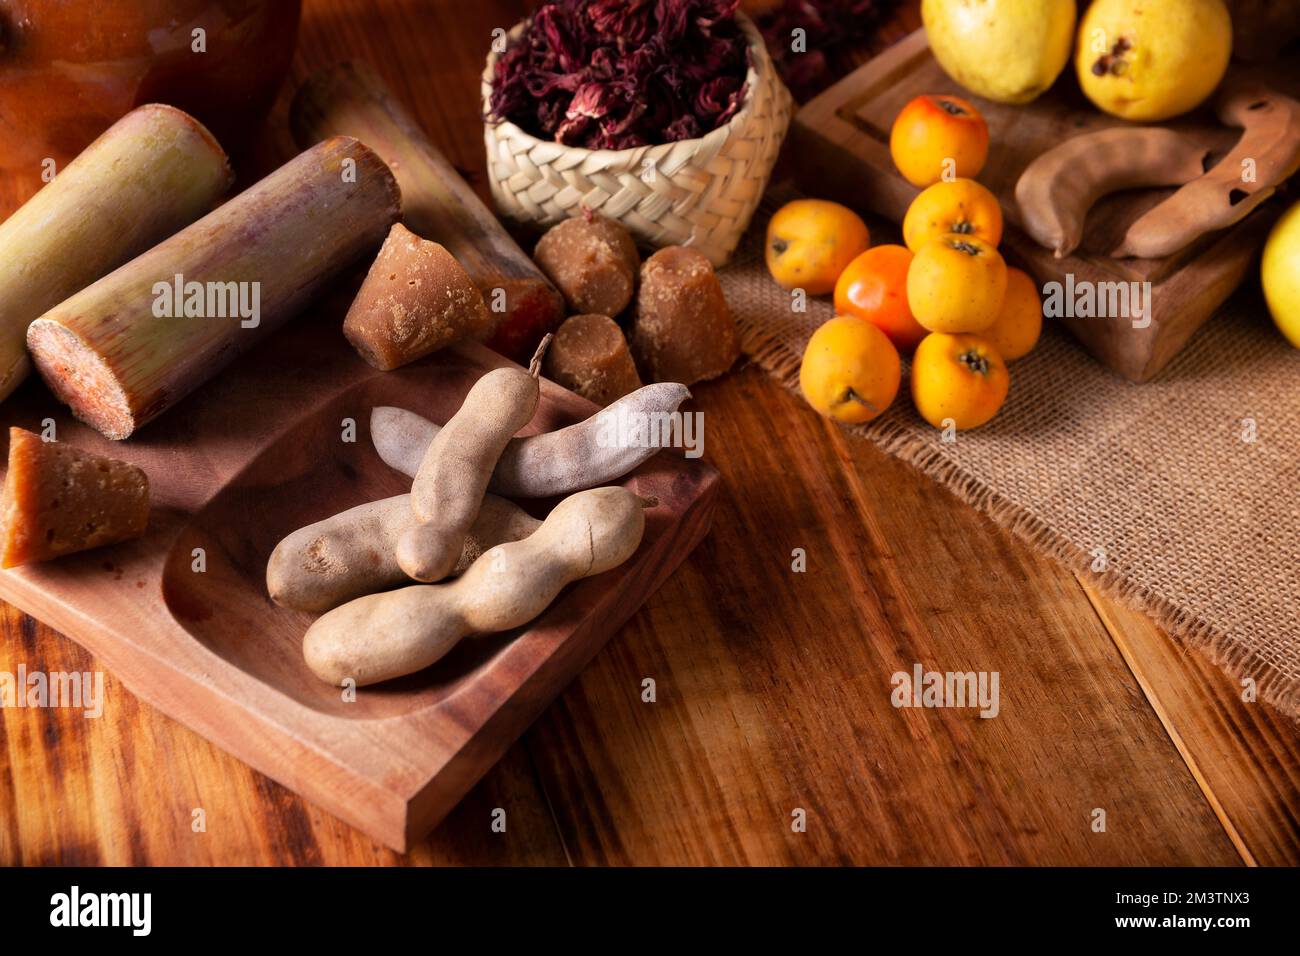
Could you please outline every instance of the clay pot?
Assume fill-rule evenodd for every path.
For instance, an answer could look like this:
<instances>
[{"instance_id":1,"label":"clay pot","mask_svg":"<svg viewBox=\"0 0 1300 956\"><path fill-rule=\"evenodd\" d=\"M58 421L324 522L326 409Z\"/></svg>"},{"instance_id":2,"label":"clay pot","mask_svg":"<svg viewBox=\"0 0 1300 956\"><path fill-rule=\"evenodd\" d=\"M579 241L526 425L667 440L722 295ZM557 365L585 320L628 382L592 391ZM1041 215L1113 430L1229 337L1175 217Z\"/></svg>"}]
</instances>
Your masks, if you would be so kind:
<instances>
[{"instance_id":1,"label":"clay pot","mask_svg":"<svg viewBox=\"0 0 1300 956\"><path fill-rule=\"evenodd\" d=\"M169 103L190 112L208 126L227 150L236 150L258 129L288 71L295 43L302 0L0 0L0 169L21 177L39 174L42 161L52 157L60 168L114 121L137 105L149 102ZM201 45L194 32L202 29Z\"/></svg>"}]
</instances>

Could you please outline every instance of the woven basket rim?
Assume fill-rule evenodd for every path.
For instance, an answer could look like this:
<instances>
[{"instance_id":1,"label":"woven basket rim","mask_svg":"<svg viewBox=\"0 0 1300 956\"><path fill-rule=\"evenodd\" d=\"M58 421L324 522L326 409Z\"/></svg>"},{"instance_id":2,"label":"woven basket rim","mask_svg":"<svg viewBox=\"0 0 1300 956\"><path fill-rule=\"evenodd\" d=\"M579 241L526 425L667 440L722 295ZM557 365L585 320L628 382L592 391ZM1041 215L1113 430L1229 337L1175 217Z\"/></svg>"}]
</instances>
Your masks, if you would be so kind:
<instances>
[{"instance_id":1,"label":"woven basket rim","mask_svg":"<svg viewBox=\"0 0 1300 956\"><path fill-rule=\"evenodd\" d=\"M495 135L504 135L534 144L558 147L580 157L601 156L630 156L649 150L678 147L703 143L707 138L725 134L729 136L733 128L739 129L749 122L760 82L780 82L762 36L753 20L738 9L734 15L739 26L746 36L751 56L746 75L747 90L742 106L728 122L699 137L681 140L647 144L615 150L566 145L553 140L542 139L526 131L509 119L494 123L487 121L492 86L491 78L499 54L490 48L481 81L481 106L483 111L485 128ZM513 41L532 18L525 18L517 23L506 35Z\"/></svg>"}]
</instances>

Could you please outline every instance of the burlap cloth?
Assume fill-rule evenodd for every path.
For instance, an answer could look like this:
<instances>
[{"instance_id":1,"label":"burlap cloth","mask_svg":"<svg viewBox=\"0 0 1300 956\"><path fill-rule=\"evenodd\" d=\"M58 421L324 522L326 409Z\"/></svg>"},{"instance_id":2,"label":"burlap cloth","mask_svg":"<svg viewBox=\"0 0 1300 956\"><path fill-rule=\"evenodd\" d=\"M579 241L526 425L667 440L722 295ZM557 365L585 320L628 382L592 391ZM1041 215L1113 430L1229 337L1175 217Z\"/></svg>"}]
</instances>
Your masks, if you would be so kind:
<instances>
[{"instance_id":1,"label":"burlap cloth","mask_svg":"<svg viewBox=\"0 0 1300 956\"><path fill-rule=\"evenodd\" d=\"M949 444L912 407L906 378L892 407L876 421L853 429L952 490L955 494L1122 600L1145 611L1180 641L1205 650L1231 674L1255 679L1260 697L1294 716L1300 711L1300 351L1288 346L1270 322L1258 292L1243 291L1221 309L1155 381L1135 386L1099 365L1062 329L1048 325L1036 350L1011 366L1011 394L999 415L984 428L961 433ZM811 332L834 314L828 297L808 300L806 313L793 312L790 294L771 281L763 262L763 233L774 202L769 197L721 278L750 358L796 393L801 356Z\"/></svg>"}]
</instances>

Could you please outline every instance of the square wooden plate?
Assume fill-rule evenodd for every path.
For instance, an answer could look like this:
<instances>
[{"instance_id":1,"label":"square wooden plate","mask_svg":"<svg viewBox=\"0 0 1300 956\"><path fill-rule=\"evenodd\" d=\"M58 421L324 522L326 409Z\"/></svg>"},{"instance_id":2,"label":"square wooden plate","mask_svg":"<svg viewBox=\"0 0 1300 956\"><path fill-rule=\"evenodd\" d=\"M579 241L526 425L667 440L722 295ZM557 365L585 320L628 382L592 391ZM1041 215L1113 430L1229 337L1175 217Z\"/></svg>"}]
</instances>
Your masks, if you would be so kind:
<instances>
[{"instance_id":1,"label":"square wooden plate","mask_svg":"<svg viewBox=\"0 0 1300 956\"><path fill-rule=\"evenodd\" d=\"M410 408L443 423L481 373L508 362L478 345L449 350L394 373L378 373L359 360L337 332L337 317L312 310L129 440L114 444L72 419L37 380L27 383L7 405L7 422L38 431L52 418L59 441L141 465L151 479L151 525L144 539L0 573L0 596L78 641L115 673L134 693L269 776L399 851L424 834L444 816L707 533L718 486L717 472L706 464L663 451L624 480L636 493L659 502L648 510L644 541L622 567L572 585L540 618L516 632L467 638L447 658L420 674L358 691L355 703L311 675L299 647L311 616L279 608L266 596L265 560L282 535L358 503L409 491L409 481L384 465L372 447L367 429L371 407L384 404ZM541 407L527 432L552 430L590 416L596 406L550 382L543 382Z\"/></svg>"}]
</instances>

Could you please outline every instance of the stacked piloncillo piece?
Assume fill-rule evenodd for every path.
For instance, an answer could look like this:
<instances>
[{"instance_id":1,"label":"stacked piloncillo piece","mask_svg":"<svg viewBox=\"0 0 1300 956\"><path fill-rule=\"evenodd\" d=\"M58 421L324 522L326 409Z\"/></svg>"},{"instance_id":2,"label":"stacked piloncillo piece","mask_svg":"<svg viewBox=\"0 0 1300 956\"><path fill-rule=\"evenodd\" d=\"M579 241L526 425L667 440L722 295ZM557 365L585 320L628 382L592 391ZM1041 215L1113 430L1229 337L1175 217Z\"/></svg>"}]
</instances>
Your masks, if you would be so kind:
<instances>
[{"instance_id":1,"label":"stacked piloncillo piece","mask_svg":"<svg viewBox=\"0 0 1300 956\"><path fill-rule=\"evenodd\" d=\"M537 263L563 295L572 316L561 326L546 369L554 380L602 405L628 391L639 382L638 372L655 381L678 381L688 385L721 375L733 365L740 352L735 323L709 259L692 248L673 246L663 247L642 263L632 236L621 223L584 209L580 215L553 226L538 242L534 254ZM630 311L630 348L616 319Z\"/></svg>"}]
</instances>

